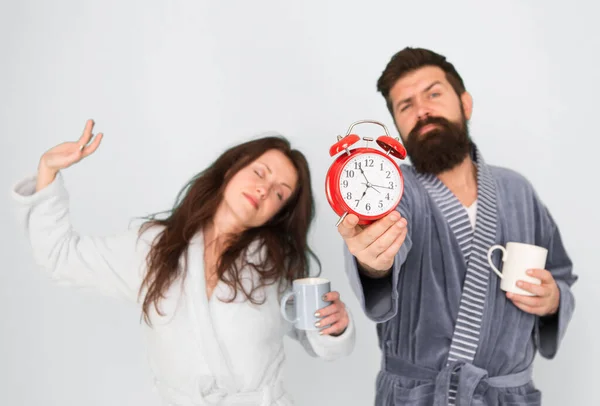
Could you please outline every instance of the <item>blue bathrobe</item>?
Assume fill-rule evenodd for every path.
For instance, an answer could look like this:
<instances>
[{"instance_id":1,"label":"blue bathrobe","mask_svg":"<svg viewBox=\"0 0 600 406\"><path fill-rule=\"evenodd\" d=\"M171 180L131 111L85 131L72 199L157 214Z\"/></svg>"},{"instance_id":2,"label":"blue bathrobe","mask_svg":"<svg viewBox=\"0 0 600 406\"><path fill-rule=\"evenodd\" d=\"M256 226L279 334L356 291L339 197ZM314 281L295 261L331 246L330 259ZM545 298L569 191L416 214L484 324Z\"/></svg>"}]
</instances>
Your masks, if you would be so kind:
<instances>
[{"instance_id":1,"label":"blue bathrobe","mask_svg":"<svg viewBox=\"0 0 600 406\"><path fill-rule=\"evenodd\" d=\"M402 165L405 184L404 195L397 209L408 220L408 234L395 259L392 271L387 277L378 279L369 278L358 271L356 260L345 247L346 271L352 287L368 317L376 323L382 362L376 381L376 405L541 405L541 393L531 381L532 365L536 352L549 360L555 356L576 306L570 287L578 279L572 272L572 263L563 245L558 227L529 182L522 176L512 170L486 165L477 146L473 145L472 157L477 165L478 182L476 225L472 228L466 209L436 176L419 174L412 166ZM559 311L553 316L541 317L524 312L514 305L500 288L500 279L490 270L486 252L494 244L504 244L511 241L534 244L548 249L546 269L552 273L560 291ZM501 252L497 251L493 259L497 268L501 269Z\"/></svg>"}]
</instances>

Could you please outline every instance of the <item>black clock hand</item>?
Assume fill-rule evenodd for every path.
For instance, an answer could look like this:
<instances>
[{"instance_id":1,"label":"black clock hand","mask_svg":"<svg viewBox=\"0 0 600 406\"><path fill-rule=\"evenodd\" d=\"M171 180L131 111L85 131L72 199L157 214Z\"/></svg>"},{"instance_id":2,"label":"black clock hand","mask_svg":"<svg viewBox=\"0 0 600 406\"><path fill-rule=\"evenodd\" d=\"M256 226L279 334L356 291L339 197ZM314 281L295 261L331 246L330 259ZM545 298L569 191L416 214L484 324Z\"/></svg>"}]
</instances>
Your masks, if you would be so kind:
<instances>
[{"instance_id":1,"label":"black clock hand","mask_svg":"<svg viewBox=\"0 0 600 406\"><path fill-rule=\"evenodd\" d=\"M363 193L360 199L359 198L356 204L356 206L357 208L359 204L362 199L365 196L368 189L368 186Z\"/></svg>"},{"instance_id":2,"label":"black clock hand","mask_svg":"<svg viewBox=\"0 0 600 406\"><path fill-rule=\"evenodd\" d=\"M361 199L362 200L363 197L364 199L364 195L365 196L368 189L368 186L363 193L360 199L359 198L359 203Z\"/></svg>"},{"instance_id":3,"label":"black clock hand","mask_svg":"<svg viewBox=\"0 0 600 406\"><path fill-rule=\"evenodd\" d=\"M363 170L362 171L362 167L359 167L359 169L361 172L366 181L366 183L363 182L363 184L367 185L367 189L370 188L371 188L377 192L377 193L381 193L380 191L376 189L376 185L372 185L368 180ZM366 191L365 192L366 194Z\"/></svg>"},{"instance_id":4,"label":"black clock hand","mask_svg":"<svg viewBox=\"0 0 600 406\"><path fill-rule=\"evenodd\" d=\"M365 174L364 171L363 171L361 166L359 166L359 170L360 170L368 185L369 183L368 179L367 179Z\"/></svg>"},{"instance_id":5,"label":"black clock hand","mask_svg":"<svg viewBox=\"0 0 600 406\"><path fill-rule=\"evenodd\" d=\"M379 193L381 192L375 187L379 187L377 186L366 183L363 182L361 183L367 185L367 188L371 188L375 190L378 194Z\"/></svg>"}]
</instances>

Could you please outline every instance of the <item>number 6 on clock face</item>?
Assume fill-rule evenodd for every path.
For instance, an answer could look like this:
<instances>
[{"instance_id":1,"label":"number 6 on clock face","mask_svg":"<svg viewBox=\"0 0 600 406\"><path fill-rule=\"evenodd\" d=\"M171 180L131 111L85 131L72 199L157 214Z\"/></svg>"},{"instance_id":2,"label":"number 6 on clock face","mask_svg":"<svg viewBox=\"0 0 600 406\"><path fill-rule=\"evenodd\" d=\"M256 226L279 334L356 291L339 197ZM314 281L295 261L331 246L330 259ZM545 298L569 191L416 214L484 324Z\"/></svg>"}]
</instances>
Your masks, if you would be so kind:
<instances>
[{"instance_id":1,"label":"number 6 on clock face","mask_svg":"<svg viewBox=\"0 0 600 406\"><path fill-rule=\"evenodd\" d=\"M339 190L343 200L351 211L364 217L377 217L392 210L397 206L403 191L402 180L397 165L385 155L375 152L364 152L347 160L340 172L339 183Z\"/></svg>"}]
</instances>

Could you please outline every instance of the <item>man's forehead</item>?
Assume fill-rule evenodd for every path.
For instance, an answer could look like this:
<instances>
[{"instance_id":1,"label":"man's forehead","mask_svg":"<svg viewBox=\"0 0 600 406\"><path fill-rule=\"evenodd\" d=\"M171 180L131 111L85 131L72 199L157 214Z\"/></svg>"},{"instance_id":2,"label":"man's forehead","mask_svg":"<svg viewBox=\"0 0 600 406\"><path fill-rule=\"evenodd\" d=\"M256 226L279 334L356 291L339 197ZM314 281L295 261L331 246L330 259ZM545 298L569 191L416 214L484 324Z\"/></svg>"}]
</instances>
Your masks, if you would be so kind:
<instances>
[{"instance_id":1,"label":"man's forehead","mask_svg":"<svg viewBox=\"0 0 600 406\"><path fill-rule=\"evenodd\" d=\"M436 82L441 82L443 85L448 83L445 73L441 68L433 66L426 66L406 74L395 83L390 92L390 96L394 99L401 97L408 97L413 93L422 91L433 83Z\"/></svg>"}]
</instances>

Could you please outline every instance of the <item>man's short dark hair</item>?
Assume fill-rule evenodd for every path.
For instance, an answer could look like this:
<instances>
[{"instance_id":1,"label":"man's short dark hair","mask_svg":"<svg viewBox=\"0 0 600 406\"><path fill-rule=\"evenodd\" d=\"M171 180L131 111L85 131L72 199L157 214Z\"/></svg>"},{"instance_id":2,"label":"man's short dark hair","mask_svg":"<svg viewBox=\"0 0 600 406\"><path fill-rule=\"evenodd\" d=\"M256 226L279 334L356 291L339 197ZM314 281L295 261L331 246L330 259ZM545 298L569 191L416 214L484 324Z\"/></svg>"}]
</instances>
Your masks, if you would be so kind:
<instances>
[{"instance_id":1,"label":"man's short dark hair","mask_svg":"<svg viewBox=\"0 0 600 406\"><path fill-rule=\"evenodd\" d=\"M441 68L445 73L447 79L459 97L464 93L466 89L462 79L452 64L443 56L427 49L406 47L394 55L388 63L377 82L377 89L385 98L388 109L393 117L393 107L389 95L391 89L401 77L409 73L426 66L433 66Z\"/></svg>"}]
</instances>

